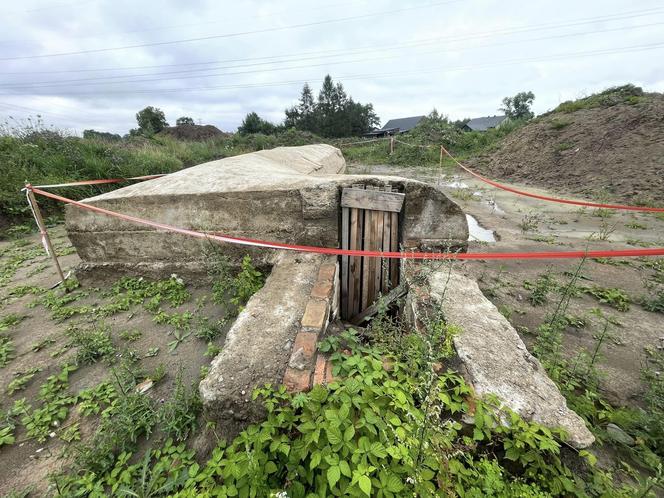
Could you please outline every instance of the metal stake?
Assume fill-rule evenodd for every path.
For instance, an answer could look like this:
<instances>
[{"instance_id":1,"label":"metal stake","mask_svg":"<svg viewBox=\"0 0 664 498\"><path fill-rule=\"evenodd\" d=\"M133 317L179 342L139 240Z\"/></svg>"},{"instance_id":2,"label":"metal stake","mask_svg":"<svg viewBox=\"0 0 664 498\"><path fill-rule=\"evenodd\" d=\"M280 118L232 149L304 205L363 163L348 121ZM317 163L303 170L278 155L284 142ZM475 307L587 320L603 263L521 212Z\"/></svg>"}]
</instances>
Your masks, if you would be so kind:
<instances>
[{"instance_id":1,"label":"metal stake","mask_svg":"<svg viewBox=\"0 0 664 498\"><path fill-rule=\"evenodd\" d=\"M26 184L25 190L31 210L40 232L43 244L47 252L52 258L52 259L62 283L64 284L65 278L54 249L52 245L40 210L30 184Z\"/></svg>"}]
</instances>

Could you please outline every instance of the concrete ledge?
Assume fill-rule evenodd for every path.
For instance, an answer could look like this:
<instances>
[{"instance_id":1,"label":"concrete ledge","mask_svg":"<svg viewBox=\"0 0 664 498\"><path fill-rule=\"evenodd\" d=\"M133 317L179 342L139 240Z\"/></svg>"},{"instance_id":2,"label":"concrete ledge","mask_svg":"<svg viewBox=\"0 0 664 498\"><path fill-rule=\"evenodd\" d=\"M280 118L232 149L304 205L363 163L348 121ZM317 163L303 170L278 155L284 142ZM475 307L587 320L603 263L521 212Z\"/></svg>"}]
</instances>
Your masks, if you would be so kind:
<instances>
[{"instance_id":1,"label":"concrete ledge","mask_svg":"<svg viewBox=\"0 0 664 498\"><path fill-rule=\"evenodd\" d=\"M537 359L531 355L510 323L482 293L475 281L447 268L421 271L417 286L412 275L406 277L412 285L406 308L406 315L417 328L423 326L419 318L426 316L427 310L441 309L447 322L460 327L461 333L454 338L454 345L463 368L462 372L479 396L493 394L499 397L508 408L522 416L525 420L534 421L550 428L562 428L569 434L568 443L578 448L591 446L595 438L578 415L567 407L565 399Z\"/></svg>"},{"instance_id":2,"label":"concrete ledge","mask_svg":"<svg viewBox=\"0 0 664 498\"><path fill-rule=\"evenodd\" d=\"M252 390L268 383L278 386L282 383L300 327L300 322L310 298L310 293L321 265L325 260L324 256L292 253L284 253L275 264L262 289L251 298L229 331L222 351L213 361L208 374L199 386L205 412L209 419L216 421L218 434L230 440L248 425L263 418L264 412L261 402L251 400ZM315 362L311 360L312 370Z\"/></svg>"}]
</instances>

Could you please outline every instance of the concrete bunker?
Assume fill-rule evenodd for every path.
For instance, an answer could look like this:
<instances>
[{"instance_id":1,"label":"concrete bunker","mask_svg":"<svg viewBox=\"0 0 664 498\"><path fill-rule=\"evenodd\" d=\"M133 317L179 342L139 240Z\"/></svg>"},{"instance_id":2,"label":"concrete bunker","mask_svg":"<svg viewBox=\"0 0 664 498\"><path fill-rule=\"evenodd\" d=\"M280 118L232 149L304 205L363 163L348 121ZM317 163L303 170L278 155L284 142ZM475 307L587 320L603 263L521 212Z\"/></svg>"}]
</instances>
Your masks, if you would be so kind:
<instances>
[{"instance_id":1,"label":"concrete bunker","mask_svg":"<svg viewBox=\"0 0 664 498\"><path fill-rule=\"evenodd\" d=\"M305 245L380 250L464 251L467 247L468 227L463 211L435 187L415 180L389 176L344 175L345 163L340 150L328 145L277 148L209 162L154 180L136 184L83 201L129 215L209 233ZM363 309L344 310L352 283L352 258L222 244L222 251L236 260L248 252L257 263L272 268L264 287L252 297L229 330L222 352L214 360L199 388L208 416L217 421L218 432L229 438L264 415L260 403L251 400L251 390L266 383L286 385L290 390L306 390L313 384L328 381L331 375L329 360L316 352L316 343L337 317L350 318ZM381 261L376 258L358 258L361 271L360 287L373 283L372 292L361 290L360 297L388 293L398 284L408 292L406 314L417 328L417 315L423 306L441 306L464 330L455 344L466 377L479 394L493 393L504 397L505 404L529 420L564 428L570 435L570 444L585 448L594 440L581 419L571 410L535 358L530 355L512 327L479 290L476 284L460 275L451 280L455 289L440 293L440 277L430 276L432 291L426 296L413 287L400 262ZM66 214L68 234L83 261L82 270L163 274L168 272L199 273L204 267L206 241L148 227L68 206ZM344 194L361 189L368 196L403 196L398 210L370 209L371 205L344 203ZM358 236L354 248L351 242L352 210L372 227L368 235ZM392 234L393 220L397 220L397 234ZM364 281L366 266L374 269ZM383 220L383 230L373 231ZM389 216L390 230L384 230Z\"/></svg>"}]
</instances>

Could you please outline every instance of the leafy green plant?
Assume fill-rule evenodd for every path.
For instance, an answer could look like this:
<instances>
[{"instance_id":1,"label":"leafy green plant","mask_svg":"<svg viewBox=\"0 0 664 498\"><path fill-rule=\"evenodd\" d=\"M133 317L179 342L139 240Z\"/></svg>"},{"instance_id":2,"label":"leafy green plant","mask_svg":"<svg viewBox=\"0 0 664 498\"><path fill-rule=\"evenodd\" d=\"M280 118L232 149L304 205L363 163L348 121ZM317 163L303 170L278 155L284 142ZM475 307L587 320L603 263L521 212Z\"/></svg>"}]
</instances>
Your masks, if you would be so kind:
<instances>
[{"instance_id":1,"label":"leafy green plant","mask_svg":"<svg viewBox=\"0 0 664 498\"><path fill-rule=\"evenodd\" d=\"M105 325L101 324L91 328L82 328L78 326L72 326L68 328L67 333L71 341L70 345L77 348L76 360L78 364L90 364L102 359L110 362L115 354L116 350L111 337L110 328Z\"/></svg>"},{"instance_id":2,"label":"leafy green plant","mask_svg":"<svg viewBox=\"0 0 664 498\"><path fill-rule=\"evenodd\" d=\"M0 332L5 331L21 322L25 317L25 316L12 313L4 316L0 320Z\"/></svg>"},{"instance_id":3,"label":"leafy green plant","mask_svg":"<svg viewBox=\"0 0 664 498\"><path fill-rule=\"evenodd\" d=\"M531 290L531 294L528 299L532 306L540 306L547 302L549 292L556 290L558 285L553 277L550 269L538 277L535 283L531 283L530 281L524 281L524 289Z\"/></svg>"},{"instance_id":4,"label":"leafy green plant","mask_svg":"<svg viewBox=\"0 0 664 498\"><path fill-rule=\"evenodd\" d=\"M134 329L130 329L132 330L125 330L120 332L119 334L119 338L125 341L129 342L133 342L138 340L142 337L142 333L140 330Z\"/></svg>"},{"instance_id":5,"label":"leafy green plant","mask_svg":"<svg viewBox=\"0 0 664 498\"><path fill-rule=\"evenodd\" d=\"M38 373L43 370L38 367L33 367L24 372L17 372L14 379L9 383L5 391L8 395L12 395L14 393L19 390L25 389L27 385L34 377Z\"/></svg>"},{"instance_id":6,"label":"leafy green plant","mask_svg":"<svg viewBox=\"0 0 664 498\"><path fill-rule=\"evenodd\" d=\"M40 388L38 398L41 402L40 406L34 409L29 405L22 405L20 410L21 422L25 427L27 436L38 441L45 441L50 432L59 426L61 422L65 420L69 412L69 407L75 403L76 397L71 395L68 391L68 384L69 374L77 369L73 365L64 365L59 373L49 376L46 381Z\"/></svg>"},{"instance_id":7,"label":"leafy green plant","mask_svg":"<svg viewBox=\"0 0 664 498\"><path fill-rule=\"evenodd\" d=\"M242 261L241 269L233 282L234 294L230 301L237 306L241 307L248 301L250 297L262 287L264 283L264 277L262 273L253 266L250 255L245 255Z\"/></svg>"},{"instance_id":8,"label":"leafy green plant","mask_svg":"<svg viewBox=\"0 0 664 498\"><path fill-rule=\"evenodd\" d=\"M644 309L648 311L655 312L664 313L664 289L660 289L654 297L645 297L641 298L640 302Z\"/></svg>"},{"instance_id":9,"label":"leafy green plant","mask_svg":"<svg viewBox=\"0 0 664 498\"><path fill-rule=\"evenodd\" d=\"M182 441L186 440L189 434L194 430L198 416L202 408L202 404L198 392L197 386L193 385L188 389L184 384L182 378L182 369L180 369L176 377L174 391L172 397L161 406L158 417L160 429L168 436L173 438L177 441Z\"/></svg>"},{"instance_id":10,"label":"leafy green plant","mask_svg":"<svg viewBox=\"0 0 664 498\"><path fill-rule=\"evenodd\" d=\"M606 304L620 311L625 312L629 310L630 304L630 298L623 290L616 288L603 288L598 286L594 286L589 288L584 288L584 292L596 298L601 303Z\"/></svg>"},{"instance_id":11,"label":"leafy green plant","mask_svg":"<svg viewBox=\"0 0 664 498\"><path fill-rule=\"evenodd\" d=\"M0 368L5 367L14 357L14 352L15 350L13 342L11 338L3 334L0 334Z\"/></svg>"}]
</instances>

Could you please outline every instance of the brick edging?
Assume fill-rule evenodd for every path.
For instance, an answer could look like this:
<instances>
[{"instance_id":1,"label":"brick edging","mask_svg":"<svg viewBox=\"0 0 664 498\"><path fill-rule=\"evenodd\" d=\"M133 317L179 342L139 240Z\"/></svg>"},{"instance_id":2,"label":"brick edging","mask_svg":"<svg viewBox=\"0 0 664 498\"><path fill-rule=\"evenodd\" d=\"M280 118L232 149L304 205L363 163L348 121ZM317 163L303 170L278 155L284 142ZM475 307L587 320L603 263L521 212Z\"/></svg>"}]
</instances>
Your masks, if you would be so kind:
<instances>
[{"instance_id":1,"label":"brick edging","mask_svg":"<svg viewBox=\"0 0 664 498\"><path fill-rule=\"evenodd\" d=\"M338 291L338 278L339 266L335 257L328 257L320 266L317 280L311 289L309 299L302 317L300 327L294 341L289 360L283 379L283 383L290 392L302 392L308 390L314 385L333 381L331 363L328 356L317 352L317 343L324 333L331 318L335 316L337 311Z\"/></svg>"}]
</instances>

